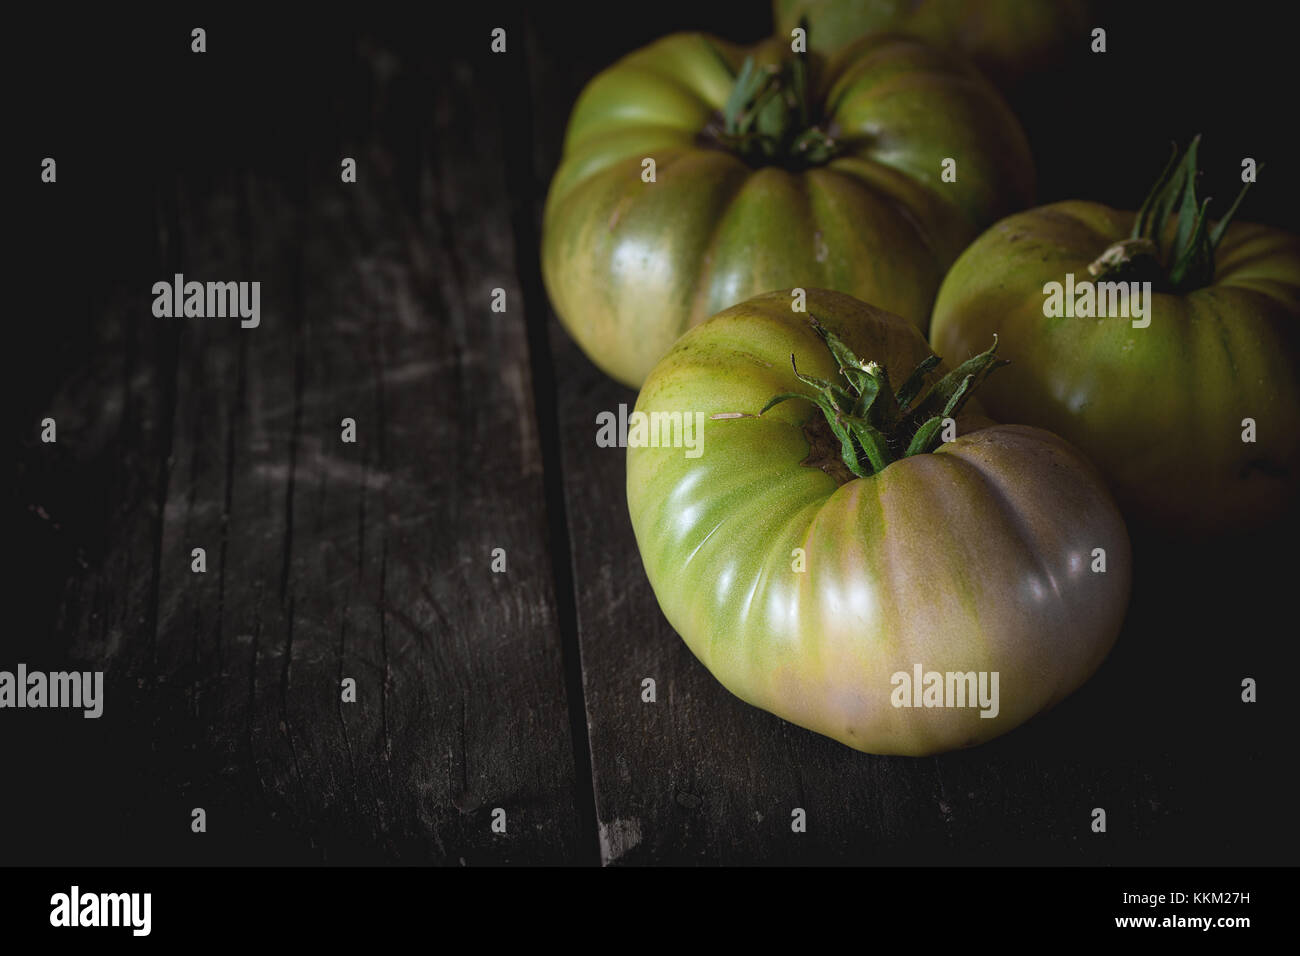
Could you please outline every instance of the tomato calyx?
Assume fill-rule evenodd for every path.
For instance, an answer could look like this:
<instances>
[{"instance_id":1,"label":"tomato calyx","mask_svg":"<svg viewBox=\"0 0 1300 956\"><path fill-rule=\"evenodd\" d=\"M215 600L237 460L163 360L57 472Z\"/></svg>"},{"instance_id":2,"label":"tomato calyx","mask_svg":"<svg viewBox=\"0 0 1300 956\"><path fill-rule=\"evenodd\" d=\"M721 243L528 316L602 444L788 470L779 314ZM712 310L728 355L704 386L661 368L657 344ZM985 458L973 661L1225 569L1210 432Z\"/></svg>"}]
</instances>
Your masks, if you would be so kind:
<instances>
[{"instance_id":1,"label":"tomato calyx","mask_svg":"<svg viewBox=\"0 0 1300 956\"><path fill-rule=\"evenodd\" d=\"M931 354L912 371L897 392L892 389L887 370L880 364L859 359L846 344L810 315L811 323L834 358L846 386L800 373L794 353L790 357L795 376L814 390L812 394L795 392L778 394L769 400L758 415L789 399L801 399L817 404L831 433L839 442L841 466L829 464L821 421L814 418L805 429L811 451L804 464L822 469L842 483L876 474L898 459L931 452L941 443L943 421L956 415L977 388L994 369L1010 363L996 357L997 335L988 350L967 360L925 391L925 378L942 360Z\"/></svg>"},{"instance_id":2,"label":"tomato calyx","mask_svg":"<svg viewBox=\"0 0 1300 956\"><path fill-rule=\"evenodd\" d=\"M1157 291L1184 293L1209 285L1214 277L1214 253L1251 184L1246 183L1223 218L1210 230L1207 213L1210 197L1200 202L1196 197L1198 134L1180 159L1175 144L1169 161L1139 210L1130 237L1110 245L1088 268L1091 275L1101 278L1152 282ZM1172 222L1175 231L1172 245L1162 250L1162 240Z\"/></svg>"},{"instance_id":3,"label":"tomato calyx","mask_svg":"<svg viewBox=\"0 0 1300 956\"><path fill-rule=\"evenodd\" d=\"M779 64L756 65L752 56L745 59L720 117L701 134L703 141L736 154L753 166L779 165L796 170L824 164L834 157L840 147L829 129L814 121L806 53L797 53Z\"/></svg>"}]
</instances>

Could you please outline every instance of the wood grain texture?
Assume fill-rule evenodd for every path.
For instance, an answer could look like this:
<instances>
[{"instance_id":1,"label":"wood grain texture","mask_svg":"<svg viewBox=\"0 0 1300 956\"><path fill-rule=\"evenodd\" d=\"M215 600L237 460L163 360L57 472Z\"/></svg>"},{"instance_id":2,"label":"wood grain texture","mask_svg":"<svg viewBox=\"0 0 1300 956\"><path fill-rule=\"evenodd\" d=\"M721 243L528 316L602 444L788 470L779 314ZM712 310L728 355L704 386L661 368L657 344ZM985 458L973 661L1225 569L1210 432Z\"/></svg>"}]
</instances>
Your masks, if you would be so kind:
<instances>
[{"instance_id":1,"label":"wood grain texture","mask_svg":"<svg viewBox=\"0 0 1300 956\"><path fill-rule=\"evenodd\" d=\"M52 752L92 727L100 752L96 859L137 862L259 862L561 863L580 859L574 773L523 311L515 268L501 125L489 99L502 89L486 56L436 63L363 40L349 82L368 93L350 129L319 128L240 161L180 170L160 193L158 258L122 284L137 292L176 271L196 279L260 279L262 326L243 331L234 319L154 319L146 296L132 295L118 321L150 361L96 350L96 373L70 386L67 402L101 411L105 420L84 428L56 402L65 447L86 455L87 434L104 436L95 454L113 474L107 489L120 513L100 560L86 562L67 584L51 639L82 666L107 669L106 716L62 728L43 743ZM339 160L356 156L359 183L339 182ZM96 476L73 462L63 480L70 488ZM190 834L193 807L207 811L207 835ZM356 679L357 704L340 702L340 680ZM190 571L195 546L207 549L207 573ZM340 441L344 417L356 419L357 443ZM83 861L75 840L63 840L60 859ZM494 548L505 549L506 573L491 571ZM493 833L491 814L506 811L506 833ZM490 310L496 288L505 292L507 312Z\"/></svg>"}]
</instances>

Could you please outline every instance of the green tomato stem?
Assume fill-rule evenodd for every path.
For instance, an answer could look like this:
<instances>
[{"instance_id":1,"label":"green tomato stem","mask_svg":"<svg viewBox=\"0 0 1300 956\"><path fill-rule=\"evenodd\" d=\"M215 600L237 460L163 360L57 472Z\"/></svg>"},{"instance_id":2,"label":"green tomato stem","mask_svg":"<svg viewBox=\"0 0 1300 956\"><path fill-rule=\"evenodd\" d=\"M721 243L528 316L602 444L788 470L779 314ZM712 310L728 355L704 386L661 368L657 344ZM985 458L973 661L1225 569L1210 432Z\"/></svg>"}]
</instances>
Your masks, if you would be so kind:
<instances>
[{"instance_id":1,"label":"green tomato stem","mask_svg":"<svg viewBox=\"0 0 1300 956\"><path fill-rule=\"evenodd\" d=\"M718 145L737 154L753 165L777 164L796 169L825 164L840 148L830 133L814 122L810 78L805 53L794 54L778 66L757 67L750 56L744 61L722 112L721 132L716 135Z\"/></svg>"},{"instance_id":2,"label":"green tomato stem","mask_svg":"<svg viewBox=\"0 0 1300 956\"><path fill-rule=\"evenodd\" d=\"M1130 237L1109 247L1088 269L1093 275L1108 278L1146 278L1163 291L1183 293L1209 285L1215 273L1214 254L1251 183L1245 184L1226 214L1212 231L1208 227L1208 198L1202 202L1196 197L1198 135L1192 141L1180 160L1176 145L1170 159L1137 213ZM1172 222L1175 236L1169 249L1162 249L1161 242Z\"/></svg>"},{"instance_id":3,"label":"green tomato stem","mask_svg":"<svg viewBox=\"0 0 1300 956\"><path fill-rule=\"evenodd\" d=\"M812 314L811 323L834 358L846 386L799 372L794 354L790 357L796 378L813 389L811 393L783 393L770 398L759 414L788 399L804 399L818 406L839 443L844 464L853 475L864 478L878 473L900 458L932 452L942 441L941 429L944 419L956 416L973 392L993 370L1009 363L995 357L997 336L989 350L962 363L922 394L926 377L941 361L933 354L921 362L896 393L891 388L887 369L875 362L863 362L845 343L827 329Z\"/></svg>"}]
</instances>

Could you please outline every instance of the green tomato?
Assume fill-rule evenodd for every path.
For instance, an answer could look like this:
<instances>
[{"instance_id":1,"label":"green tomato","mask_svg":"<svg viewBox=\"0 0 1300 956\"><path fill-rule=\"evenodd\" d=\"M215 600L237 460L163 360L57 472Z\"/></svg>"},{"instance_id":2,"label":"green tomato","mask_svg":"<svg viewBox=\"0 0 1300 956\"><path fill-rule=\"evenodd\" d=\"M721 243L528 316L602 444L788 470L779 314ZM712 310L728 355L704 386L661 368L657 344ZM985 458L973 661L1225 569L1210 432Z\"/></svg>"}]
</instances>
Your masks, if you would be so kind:
<instances>
[{"instance_id":1,"label":"green tomato","mask_svg":"<svg viewBox=\"0 0 1300 956\"><path fill-rule=\"evenodd\" d=\"M861 36L874 33L897 33L920 37L940 47L965 54L1003 89L1015 86L1028 75L1052 65L1064 56L1070 42L1086 35L1088 5L1080 0L774 0L774 17L779 35L786 36L805 19L808 25L808 41L814 49L834 53Z\"/></svg>"},{"instance_id":2,"label":"green tomato","mask_svg":"<svg viewBox=\"0 0 1300 956\"><path fill-rule=\"evenodd\" d=\"M541 254L545 284L560 320L591 359L617 380L637 386L683 330L753 294L800 283L844 290L904 316L924 330L941 276L968 242L995 219L1032 201L1034 173L1026 138L1001 98L972 68L911 38L864 39L827 66L817 58L791 57L788 42L771 41L749 50L699 34L675 34L631 54L593 79L575 105L545 208Z\"/></svg>"},{"instance_id":3,"label":"green tomato","mask_svg":"<svg viewBox=\"0 0 1300 956\"><path fill-rule=\"evenodd\" d=\"M664 615L702 663L734 694L789 721L871 753L923 755L979 743L1007 731L1065 697L1091 675L1110 650L1122 622L1130 589L1130 554L1126 528L1098 473L1062 439L1036 428L993 424L976 411L953 411L956 435L901 457L924 413L907 427L895 428L900 408L948 410L932 397L965 374L965 367L913 400L911 375L895 399L889 381L899 382L931 354L923 337L906 321L833 291L807 290L807 314L793 312L791 292L769 292L728 309L682 336L650 374L635 407L645 418L637 441L629 434L627 491L630 515L645 569ZM822 393L810 383L845 380L808 316L864 360L847 365L863 387L839 394L841 403L868 391L864 375L885 383L868 413L852 413L855 452L875 430L892 460L861 478L834 435L817 403L793 398L759 414L774 395ZM916 706L897 704L919 666L923 674L999 675L996 714L974 706ZM661 430L673 413L701 424L695 447L672 447Z\"/></svg>"},{"instance_id":4,"label":"green tomato","mask_svg":"<svg viewBox=\"0 0 1300 956\"><path fill-rule=\"evenodd\" d=\"M1209 247L1185 227L1185 253L1178 251L1178 231L1189 217L1170 214L1184 207L1169 192L1165 198L1166 221L1148 215L1143 238L1134 239L1135 215L1090 202L1063 202L1017 214L995 225L963 254L945 280L936 304L931 337L936 350L957 360L978 351L995 332L1012 364L980 393L993 415L1050 429L1078 446L1107 476L1126 514L1164 533L1199 534L1256 528L1281 516L1296 503L1300 473L1300 239L1264 226L1234 223ZM1077 315L1085 281L1098 290L1102 282L1151 282L1149 313L1143 318L1126 317L1107 291L1107 317ZM1049 299L1050 282L1065 287L1067 274L1076 290L1068 316ZM1189 268L1175 280L1173 263L1186 254ZM1132 246L1145 243L1148 255L1134 257ZM1195 175L1183 179L1182 188L1194 187ZM1192 194L1188 211L1200 209ZM1195 149L1188 152L1194 174Z\"/></svg>"}]
</instances>

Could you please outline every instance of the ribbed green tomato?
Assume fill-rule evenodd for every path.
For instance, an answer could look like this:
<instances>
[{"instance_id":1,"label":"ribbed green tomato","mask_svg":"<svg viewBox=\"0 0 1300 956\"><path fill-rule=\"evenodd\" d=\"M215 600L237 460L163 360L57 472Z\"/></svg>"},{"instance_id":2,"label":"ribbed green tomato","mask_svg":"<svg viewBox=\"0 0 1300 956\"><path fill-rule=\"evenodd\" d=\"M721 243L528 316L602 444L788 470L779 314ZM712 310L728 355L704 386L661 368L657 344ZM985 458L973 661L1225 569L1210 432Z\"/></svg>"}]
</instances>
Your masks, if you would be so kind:
<instances>
[{"instance_id":1,"label":"ribbed green tomato","mask_svg":"<svg viewBox=\"0 0 1300 956\"><path fill-rule=\"evenodd\" d=\"M1015 85L1029 74L1052 65L1063 56L1069 43L1085 35L1087 4L1081 0L774 0L774 16L778 33L785 36L805 18L812 47L832 53L865 34L889 32L917 36L943 48L962 52L1004 89Z\"/></svg>"},{"instance_id":2,"label":"ribbed green tomato","mask_svg":"<svg viewBox=\"0 0 1300 956\"><path fill-rule=\"evenodd\" d=\"M633 53L593 79L576 103L545 209L541 256L546 287L559 318L590 358L615 379L636 386L681 333L719 310L756 293L803 283L849 292L904 316L924 330L941 276L965 245L989 222L1032 201L1034 170L1024 135L997 92L970 67L913 39L875 38L856 44L831 63L791 56L788 42L772 41L749 50L699 34L675 34Z\"/></svg>"},{"instance_id":3,"label":"ribbed green tomato","mask_svg":"<svg viewBox=\"0 0 1300 956\"><path fill-rule=\"evenodd\" d=\"M931 353L921 335L906 321L835 292L808 290L807 315L793 312L791 293L773 292L736 305L683 335L651 373L638 397L637 413L703 414L699 454L680 447L628 447L629 511L645 569L665 617L724 687L748 702L862 751L920 755L976 744L1009 730L1068 695L1093 673L1112 646L1124 616L1130 587L1130 552L1125 526L1099 475L1074 449L1049 432L1017 425L994 425L976 413L956 415L957 435L931 452L898 458L865 478L849 475L821 411L811 401L789 400L757 415L774 394L811 391L792 369L792 354L801 375L833 380L838 367L808 320L813 316L861 357L883 366L897 383ZM924 673L1000 675L997 716L981 717L978 707L894 706L899 674L913 675L918 665Z\"/></svg>"},{"instance_id":4,"label":"ribbed green tomato","mask_svg":"<svg viewBox=\"0 0 1300 956\"><path fill-rule=\"evenodd\" d=\"M1196 534L1256 528L1294 508L1300 488L1300 238L1264 226L1233 223L1207 258L1207 277L1170 289L1167 261L1112 277L1091 275L1089 266L1131 234L1136 215L1089 202L1062 202L1015 215L995 225L963 254L945 280L933 315L932 342L939 353L959 360L982 349L992 334L998 334L1011 365L991 380L980 396L993 416L1048 428L1075 444L1106 473L1126 514L1166 531ZM1075 282L1153 281L1149 316L1136 320L1121 314L1103 318L1043 314L1048 283L1064 284L1068 272ZM1165 250L1174 245L1175 220L1154 228Z\"/></svg>"}]
</instances>

